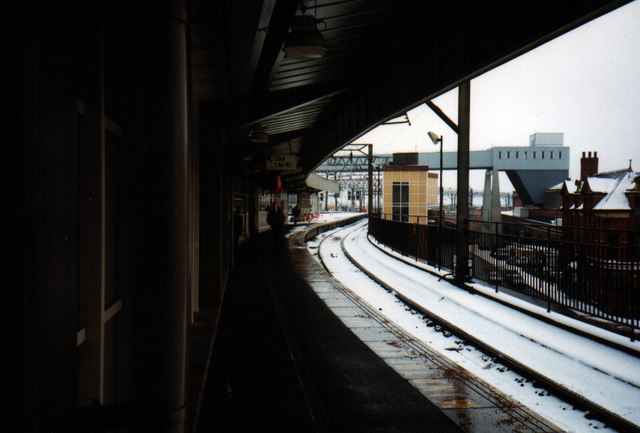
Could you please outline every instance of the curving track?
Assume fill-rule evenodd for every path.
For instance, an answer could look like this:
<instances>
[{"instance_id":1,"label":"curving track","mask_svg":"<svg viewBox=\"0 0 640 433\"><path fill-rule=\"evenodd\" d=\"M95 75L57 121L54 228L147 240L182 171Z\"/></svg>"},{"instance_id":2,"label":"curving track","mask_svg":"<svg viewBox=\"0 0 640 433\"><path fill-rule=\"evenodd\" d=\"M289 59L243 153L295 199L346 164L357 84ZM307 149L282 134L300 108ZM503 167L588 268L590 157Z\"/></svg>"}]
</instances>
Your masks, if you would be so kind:
<instances>
[{"instance_id":1,"label":"curving track","mask_svg":"<svg viewBox=\"0 0 640 433\"><path fill-rule=\"evenodd\" d=\"M596 418L620 431L640 431L640 358L628 353L618 353L613 349L561 329L550 329L551 325L521 314L480 296L470 294L424 271L399 260L394 260L369 242L366 233L366 221L329 233L319 245L319 257L325 268L354 292L410 332L412 338L426 339L425 344L431 343L435 336L423 332L437 330L446 338L452 339L457 343L451 347L444 347L446 353L471 370L489 370L501 373L509 369L519 373L512 380L524 388L531 386L534 398L526 404L530 406L540 406L536 399L545 397L544 410L552 406L550 419L566 417L567 402L580 409L586 428L599 428L589 419ZM549 404L548 392L562 400ZM388 298L400 299L403 303L394 307ZM513 383L506 387L508 393L512 393ZM420 323L416 324L416 311L420 316ZM414 311L401 313L408 306Z\"/></svg>"}]
</instances>

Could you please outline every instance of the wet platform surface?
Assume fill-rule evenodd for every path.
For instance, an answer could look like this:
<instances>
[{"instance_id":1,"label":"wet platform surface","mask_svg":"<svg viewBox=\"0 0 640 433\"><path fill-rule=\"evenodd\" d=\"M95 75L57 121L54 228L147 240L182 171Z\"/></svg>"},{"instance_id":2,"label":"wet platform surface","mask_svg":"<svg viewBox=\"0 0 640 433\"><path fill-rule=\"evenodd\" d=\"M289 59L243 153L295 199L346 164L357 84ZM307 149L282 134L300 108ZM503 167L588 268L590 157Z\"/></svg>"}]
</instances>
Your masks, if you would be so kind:
<instances>
[{"instance_id":1,"label":"wet platform surface","mask_svg":"<svg viewBox=\"0 0 640 433\"><path fill-rule=\"evenodd\" d=\"M241 263L232 274L227 292L201 412L200 431L242 432L246 431L409 432L548 432L560 430L525 407L505 396L410 337L330 276L308 252L297 233L291 236L289 252L281 253L272 251L269 237L264 236L244 247Z\"/></svg>"}]
</instances>

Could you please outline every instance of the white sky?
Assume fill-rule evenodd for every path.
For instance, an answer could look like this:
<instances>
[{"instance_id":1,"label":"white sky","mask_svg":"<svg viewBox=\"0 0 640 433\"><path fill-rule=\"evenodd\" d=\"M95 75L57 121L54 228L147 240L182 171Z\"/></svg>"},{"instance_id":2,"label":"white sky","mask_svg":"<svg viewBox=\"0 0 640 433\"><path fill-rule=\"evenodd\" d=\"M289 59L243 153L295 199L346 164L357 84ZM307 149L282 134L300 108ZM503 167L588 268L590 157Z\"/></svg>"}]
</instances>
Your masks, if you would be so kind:
<instances>
[{"instance_id":1,"label":"white sky","mask_svg":"<svg viewBox=\"0 0 640 433\"><path fill-rule=\"evenodd\" d=\"M570 177L579 177L579 157L583 151L598 151L600 172L629 167L629 159L633 159L633 168L640 172L640 0L637 0L584 25L471 81L471 117L470 146L472 150L481 150L496 145L528 145L529 135L535 132L564 132L564 144L571 147ZM388 153L408 151L436 151L440 148L432 144L426 133L431 130L444 136L444 151L456 151L458 137L435 113L423 105L408 112L412 126L404 124L382 126L359 138L356 143L374 143L374 153ZM457 88L433 100L451 119L457 122ZM482 189L484 184L484 173L480 170L472 170L470 182L473 189ZM455 186L455 172L451 171L444 174L444 186ZM505 174L501 172L501 191L512 191Z\"/></svg>"}]
</instances>

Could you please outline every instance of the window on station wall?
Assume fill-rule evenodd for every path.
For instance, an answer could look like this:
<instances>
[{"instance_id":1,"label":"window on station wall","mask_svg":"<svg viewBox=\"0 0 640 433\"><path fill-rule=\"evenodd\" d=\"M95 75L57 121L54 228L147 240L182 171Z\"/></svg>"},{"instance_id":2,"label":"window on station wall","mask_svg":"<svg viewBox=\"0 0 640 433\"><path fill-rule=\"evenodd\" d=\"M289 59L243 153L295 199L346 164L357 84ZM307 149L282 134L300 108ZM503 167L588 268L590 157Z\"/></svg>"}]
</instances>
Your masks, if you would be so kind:
<instances>
[{"instance_id":1,"label":"window on station wall","mask_svg":"<svg viewBox=\"0 0 640 433\"><path fill-rule=\"evenodd\" d=\"M498 153L498 159L502 159L502 153L500 150Z\"/></svg>"},{"instance_id":2,"label":"window on station wall","mask_svg":"<svg viewBox=\"0 0 640 433\"><path fill-rule=\"evenodd\" d=\"M515 154L515 158L518 159L519 157L519 151L516 151Z\"/></svg>"},{"instance_id":3,"label":"window on station wall","mask_svg":"<svg viewBox=\"0 0 640 433\"><path fill-rule=\"evenodd\" d=\"M409 218L409 182L394 182L392 186L392 217L393 221L408 222Z\"/></svg>"},{"instance_id":4,"label":"window on station wall","mask_svg":"<svg viewBox=\"0 0 640 433\"><path fill-rule=\"evenodd\" d=\"M507 151L507 159L510 159L510 151Z\"/></svg>"}]
</instances>

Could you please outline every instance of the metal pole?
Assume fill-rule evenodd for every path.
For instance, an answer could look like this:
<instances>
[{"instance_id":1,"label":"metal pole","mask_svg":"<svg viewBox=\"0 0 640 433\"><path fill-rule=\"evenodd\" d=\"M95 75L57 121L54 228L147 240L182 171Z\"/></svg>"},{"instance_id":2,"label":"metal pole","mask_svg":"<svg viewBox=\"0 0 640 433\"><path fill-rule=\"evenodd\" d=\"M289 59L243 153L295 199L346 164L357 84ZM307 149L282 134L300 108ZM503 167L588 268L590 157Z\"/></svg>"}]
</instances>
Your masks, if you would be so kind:
<instances>
[{"instance_id":1,"label":"metal pole","mask_svg":"<svg viewBox=\"0 0 640 433\"><path fill-rule=\"evenodd\" d=\"M443 136L440 136L440 186L439 184L440 190L440 227L444 226L443 225L444 214L443 209Z\"/></svg>"},{"instance_id":2,"label":"metal pole","mask_svg":"<svg viewBox=\"0 0 640 433\"><path fill-rule=\"evenodd\" d=\"M368 165L368 202L367 206L368 216L370 217L372 216L373 194L373 144L369 144Z\"/></svg>"},{"instance_id":3,"label":"metal pole","mask_svg":"<svg viewBox=\"0 0 640 433\"><path fill-rule=\"evenodd\" d=\"M455 278L458 283L462 283L468 278L469 272L468 260L469 256L468 230L469 208L469 142L470 120L470 81L467 81L459 86L458 118L459 126L458 137L457 168L457 220L456 253L457 259L455 273Z\"/></svg>"},{"instance_id":4,"label":"metal pole","mask_svg":"<svg viewBox=\"0 0 640 433\"><path fill-rule=\"evenodd\" d=\"M439 199L440 202L439 211L438 242L439 256L438 270L440 270L443 262L442 251L443 253L443 247L442 245L443 241L442 237L443 231L443 222L444 218L443 205L443 137L441 134L440 139L440 173L439 186L440 190Z\"/></svg>"},{"instance_id":5,"label":"metal pole","mask_svg":"<svg viewBox=\"0 0 640 433\"><path fill-rule=\"evenodd\" d=\"M381 218L381 214L382 214L380 206L381 187L380 170L380 166L377 166L377 186L376 190L377 204L377 209L378 217Z\"/></svg>"}]
</instances>

